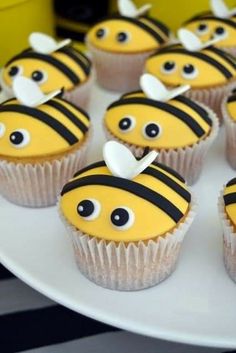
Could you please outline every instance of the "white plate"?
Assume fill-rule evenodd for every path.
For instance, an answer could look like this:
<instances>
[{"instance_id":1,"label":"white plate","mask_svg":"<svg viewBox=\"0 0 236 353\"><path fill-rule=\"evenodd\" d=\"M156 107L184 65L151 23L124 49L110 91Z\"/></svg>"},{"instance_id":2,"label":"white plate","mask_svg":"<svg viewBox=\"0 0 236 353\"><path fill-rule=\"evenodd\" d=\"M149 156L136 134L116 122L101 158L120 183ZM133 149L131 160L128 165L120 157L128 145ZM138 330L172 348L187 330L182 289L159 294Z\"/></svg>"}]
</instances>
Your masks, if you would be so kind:
<instances>
[{"instance_id":1,"label":"white plate","mask_svg":"<svg viewBox=\"0 0 236 353\"><path fill-rule=\"evenodd\" d=\"M218 194L223 184L236 174L227 164L224 157L224 132L221 128L221 135L210 152L200 180L193 188L199 200L199 213L192 227L185 240L177 269L171 277L155 287L137 292L121 292L108 290L98 287L82 276L76 267L73 256L72 248L68 237L54 207L43 209L29 209L16 206L0 198L0 259L3 264L24 281L39 291L58 302L80 313L115 326L138 333L173 341L216 347L236 348L236 286L226 274L222 260L222 232L218 218L217 205ZM89 160L94 161L101 158L101 146L104 139L101 126L99 123L106 106L119 95L109 94L95 87L93 93L90 112L94 122L97 126L94 132L94 142L90 152Z\"/></svg>"}]
</instances>

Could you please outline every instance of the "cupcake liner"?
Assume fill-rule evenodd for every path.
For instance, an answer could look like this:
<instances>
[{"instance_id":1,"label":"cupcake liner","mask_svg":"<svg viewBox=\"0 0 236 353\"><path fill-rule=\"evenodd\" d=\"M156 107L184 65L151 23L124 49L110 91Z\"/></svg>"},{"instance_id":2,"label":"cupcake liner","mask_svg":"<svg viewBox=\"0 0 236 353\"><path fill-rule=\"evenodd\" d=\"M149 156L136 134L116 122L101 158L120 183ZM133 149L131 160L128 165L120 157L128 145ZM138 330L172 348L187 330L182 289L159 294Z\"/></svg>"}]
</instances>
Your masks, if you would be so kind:
<instances>
[{"instance_id":1,"label":"cupcake liner","mask_svg":"<svg viewBox=\"0 0 236 353\"><path fill-rule=\"evenodd\" d=\"M196 214L196 202L193 197L189 211L183 222L179 223L177 227L171 232L167 233L164 237L160 237L146 241L133 242L127 243L102 240L84 233L77 229L66 220L59 209L60 216L67 230L70 235L73 246L75 258L78 267L82 274L90 280L103 287L111 289L128 291L144 289L155 285L164 280L175 270L182 242Z\"/></svg>"},{"instance_id":2,"label":"cupcake liner","mask_svg":"<svg viewBox=\"0 0 236 353\"><path fill-rule=\"evenodd\" d=\"M189 185L194 184L198 179L202 170L204 161L207 153L218 133L219 127L219 122L217 117L215 113L210 109L202 104L198 103L201 106L206 110L207 110L209 115L213 122L211 132L205 139L200 141L189 147L175 149L165 150L166 149L156 150L158 155L155 161L166 165L172 168L182 175ZM138 158L142 157L144 152L145 148L134 145L129 144L125 142L118 138L109 131L104 124L105 135L108 140L115 140L123 144L131 150L134 155Z\"/></svg>"},{"instance_id":3,"label":"cupcake liner","mask_svg":"<svg viewBox=\"0 0 236 353\"><path fill-rule=\"evenodd\" d=\"M126 54L116 53L112 53L97 49L94 46L87 42L88 49L90 50L92 56L92 60L95 67L97 79L98 83L104 88L108 90L116 91L121 92L126 92L135 90L139 89L139 78L143 72L146 59L153 53L157 50L152 50L141 53Z\"/></svg>"},{"instance_id":4,"label":"cupcake liner","mask_svg":"<svg viewBox=\"0 0 236 353\"><path fill-rule=\"evenodd\" d=\"M227 99L229 97L225 97L222 103L221 108L225 126L226 139L226 143L225 147L226 147L225 151L227 160L230 165L233 169L236 169L236 122L233 121L230 116L227 110L227 105L226 107Z\"/></svg>"},{"instance_id":5,"label":"cupcake liner","mask_svg":"<svg viewBox=\"0 0 236 353\"><path fill-rule=\"evenodd\" d=\"M221 104L225 96L228 95L231 90L235 87L236 83L236 81L233 81L226 85L218 86L210 88L206 88L196 89L192 88L188 91L184 93L185 96L191 99L202 103L211 108L217 115L221 124L223 119L221 109Z\"/></svg>"},{"instance_id":6,"label":"cupcake liner","mask_svg":"<svg viewBox=\"0 0 236 353\"><path fill-rule=\"evenodd\" d=\"M94 81L94 76L95 76L94 72L91 72L90 76L88 78L85 82L80 84L76 87L73 89L69 91L65 91L63 94L63 98L64 98L75 105L84 109L87 109L90 97L90 96Z\"/></svg>"},{"instance_id":7,"label":"cupcake liner","mask_svg":"<svg viewBox=\"0 0 236 353\"><path fill-rule=\"evenodd\" d=\"M78 150L68 154L60 159L32 164L15 163L4 160L0 160L0 191L3 196L10 201L16 204L29 207L44 207L56 204L57 199L62 187L73 175L76 171L84 166L87 150L91 136L87 136L86 141L82 144Z\"/></svg>"},{"instance_id":8,"label":"cupcake liner","mask_svg":"<svg viewBox=\"0 0 236 353\"><path fill-rule=\"evenodd\" d=\"M223 190L222 190L218 201L218 205L220 217L222 223L223 229L223 255L225 267L228 273L232 280L236 282L236 235L235 230L227 215L225 211L225 207L223 199Z\"/></svg>"},{"instance_id":9,"label":"cupcake liner","mask_svg":"<svg viewBox=\"0 0 236 353\"><path fill-rule=\"evenodd\" d=\"M220 49L230 54L235 57L236 57L236 47L235 46L233 47L221 47Z\"/></svg>"}]
</instances>

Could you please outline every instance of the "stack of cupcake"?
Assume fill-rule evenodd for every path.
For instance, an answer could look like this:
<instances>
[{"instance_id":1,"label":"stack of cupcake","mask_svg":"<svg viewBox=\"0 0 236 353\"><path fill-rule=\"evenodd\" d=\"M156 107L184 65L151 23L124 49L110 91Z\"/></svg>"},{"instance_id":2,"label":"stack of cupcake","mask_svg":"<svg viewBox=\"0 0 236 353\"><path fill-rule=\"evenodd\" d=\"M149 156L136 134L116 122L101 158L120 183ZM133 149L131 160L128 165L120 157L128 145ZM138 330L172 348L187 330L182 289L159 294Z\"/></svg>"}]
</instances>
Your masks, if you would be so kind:
<instances>
[{"instance_id":1,"label":"stack of cupcake","mask_svg":"<svg viewBox=\"0 0 236 353\"><path fill-rule=\"evenodd\" d=\"M196 211L196 202L187 184L194 184L199 179L206 155L217 135L223 116L227 134L227 158L232 167L236 169L235 151L236 147L236 95L230 94L236 83L236 63L230 52L235 54L235 9L230 10L219 0L211 0L212 13L200 15L186 22L178 32L177 41L166 25L148 15L150 4L138 8L129 0L118 0L119 13L95 24L87 34L86 41L92 60L72 47L69 39L59 42L41 33L32 33L29 38L30 47L8 61L1 72L1 86L7 99L0 106L0 191L3 196L16 204L32 207L43 207L56 204L59 196L58 208L61 218L71 235L76 260L81 272L95 283L108 288L123 290L136 290L153 286L168 277L175 269L182 241L194 218ZM98 84L103 88L124 93L121 97L108 106L103 118L103 127L108 140L103 149L104 160L85 167L86 152L91 141L91 124L88 113L83 108L87 109L95 72ZM224 225L226 266L231 276L236 278L235 238L235 215L234 206L228 206L234 203L234 179L226 186L220 208Z\"/></svg>"}]
</instances>

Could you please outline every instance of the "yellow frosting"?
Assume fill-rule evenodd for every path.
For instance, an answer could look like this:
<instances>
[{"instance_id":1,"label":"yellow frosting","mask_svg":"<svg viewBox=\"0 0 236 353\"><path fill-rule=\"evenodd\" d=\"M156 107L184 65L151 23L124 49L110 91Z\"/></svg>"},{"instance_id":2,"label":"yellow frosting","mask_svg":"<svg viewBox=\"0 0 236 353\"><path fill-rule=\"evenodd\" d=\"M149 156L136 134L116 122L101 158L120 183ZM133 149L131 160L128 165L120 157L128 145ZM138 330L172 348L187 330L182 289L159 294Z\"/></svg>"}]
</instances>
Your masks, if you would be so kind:
<instances>
[{"instance_id":1,"label":"yellow frosting","mask_svg":"<svg viewBox=\"0 0 236 353\"><path fill-rule=\"evenodd\" d=\"M90 124L86 114L67 102L59 98L55 98L50 101L36 108L29 108L22 105L16 100L11 100L0 106L0 158L6 159L11 158L21 159L30 158L45 157L60 154L69 151L76 145L80 144L84 139ZM12 143L11 139L14 134L18 132L22 133L23 129L24 142L29 139L29 143L16 144ZM53 125L51 125L37 117L39 113L46 113L47 119L51 120ZM68 114L72 114L75 122L70 121ZM60 131L54 127L56 123L60 123ZM59 104L56 108L48 105L48 103ZM69 139L65 139L64 135L70 133ZM60 109L66 109L64 112ZM81 124L83 126L81 131ZM77 121L80 125L76 124Z\"/></svg>"},{"instance_id":2,"label":"yellow frosting","mask_svg":"<svg viewBox=\"0 0 236 353\"><path fill-rule=\"evenodd\" d=\"M228 184L226 186L223 193L225 206L225 211L233 225L236 226L236 200L235 196L236 190L236 180L235 178L231 180L230 180Z\"/></svg>"},{"instance_id":3,"label":"yellow frosting","mask_svg":"<svg viewBox=\"0 0 236 353\"><path fill-rule=\"evenodd\" d=\"M60 201L60 208L63 214L70 224L74 225L78 229L87 234L106 240L112 240L118 242L122 241L126 242L144 240L150 239L159 236L164 235L175 228L179 222L183 221L189 209L189 205L191 197L187 191L187 200L166 183L150 175L146 175L145 172L135 177L130 183L143 186L165 197L183 214L176 222L163 210L145 199L145 197L138 196L132 192L118 187L119 181L125 179L112 177L115 186L102 185L90 184L74 188L66 192L66 186L63 190ZM133 211L134 217L134 223L127 229L122 230L114 227L111 221L111 215L114 210L121 207L125 207ZM92 220L86 220L78 213L77 206L81 201L89 199L97 201L100 205L100 211L97 217ZM112 176L106 166L92 166L89 170L80 174L76 177L70 180L69 184L78 181L79 179L84 180L88 177L92 176L96 177ZM187 188L185 184L170 173L159 167L152 165L149 168L160 172L168 177L186 193ZM145 219L143 212L145 208Z\"/></svg>"},{"instance_id":4,"label":"yellow frosting","mask_svg":"<svg viewBox=\"0 0 236 353\"><path fill-rule=\"evenodd\" d=\"M189 52L179 46L171 46L164 50L163 50L147 59L145 68L147 72L157 77L167 85L175 86L185 84L190 84L192 88L205 88L224 84L231 80L235 79L236 75L236 69L235 62L227 54L220 51L216 53L210 48L205 49L198 52ZM184 74L184 67L187 65L193 65L195 72L194 76ZM173 71L167 72L164 69L166 62L170 62L175 64ZM211 62L206 61L207 57ZM214 65L212 62L213 59Z\"/></svg>"},{"instance_id":5,"label":"yellow frosting","mask_svg":"<svg viewBox=\"0 0 236 353\"><path fill-rule=\"evenodd\" d=\"M232 120L236 121L236 94L232 95L228 100L227 105L227 109L228 113Z\"/></svg>"},{"instance_id":6,"label":"yellow frosting","mask_svg":"<svg viewBox=\"0 0 236 353\"><path fill-rule=\"evenodd\" d=\"M183 97L185 103L173 99L166 103L164 103L165 106L163 110L159 106L152 106L152 102L155 105L155 101L145 99L144 94L140 93L126 94L124 98L117 102L119 104L109 107L104 118L105 126L114 136L127 143L143 147L147 146L158 150L163 149L181 148L182 147L190 146L204 138L211 132L211 120L207 122L203 119L201 114L191 107L191 100ZM188 114L187 119L192 121L194 125L196 121L202 132L200 136L183 121L175 116L174 112L167 111L165 107L169 108L173 107L177 108L180 112ZM160 129L160 133L157 138L149 139L144 135L144 128L149 123L156 123ZM134 128L129 131L123 131L119 125L120 121L126 117L130 117L134 122ZM142 97L140 101L128 103L128 98L136 98L138 97Z\"/></svg>"},{"instance_id":7,"label":"yellow frosting","mask_svg":"<svg viewBox=\"0 0 236 353\"><path fill-rule=\"evenodd\" d=\"M44 93L48 93L56 89L63 88L66 90L71 90L77 85L86 81L90 71L90 63L81 53L69 47L66 48L66 53L62 51L57 51L49 55L44 55L36 53L32 51L24 52L18 55L7 63L3 69L2 74L2 79L4 84L10 87L12 86L12 82L15 77L10 75L10 71L13 67L17 67L20 74L31 79L34 72L38 71L42 72L44 77L41 82L37 82ZM66 72L66 68L69 68L73 75L74 79L71 79ZM47 58L55 59L59 66L52 62L48 62Z\"/></svg>"},{"instance_id":8,"label":"yellow frosting","mask_svg":"<svg viewBox=\"0 0 236 353\"><path fill-rule=\"evenodd\" d=\"M113 52L130 53L142 52L156 49L162 45L168 40L168 36L158 25L153 23L147 18L142 18L134 19L135 22L130 22L133 20L126 17L117 16L117 17L106 19L92 27L87 36L87 41L94 46L105 51ZM127 40L123 42L119 42L117 39L118 34L124 32L127 36ZM100 38L97 37L97 30L104 30L104 36ZM159 39L147 30L148 29L155 33L159 38ZM147 28L140 27L143 25Z\"/></svg>"},{"instance_id":9,"label":"yellow frosting","mask_svg":"<svg viewBox=\"0 0 236 353\"><path fill-rule=\"evenodd\" d=\"M217 34L217 28L223 28L224 32L222 36L225 35L224 39L220 40L219 42L215 44L218 47L229 47L236 46L236 28L234 19L229 19L225 20L210 16L206 18L202 17L203 18L196 19L191 20L183 25L183 27L195 33L204 42L209 41L212 37L217 36L221 36L220 34ZM206 27L202 30L200 30L199 27L201 25Z\"/></svg>"}]
</instances>

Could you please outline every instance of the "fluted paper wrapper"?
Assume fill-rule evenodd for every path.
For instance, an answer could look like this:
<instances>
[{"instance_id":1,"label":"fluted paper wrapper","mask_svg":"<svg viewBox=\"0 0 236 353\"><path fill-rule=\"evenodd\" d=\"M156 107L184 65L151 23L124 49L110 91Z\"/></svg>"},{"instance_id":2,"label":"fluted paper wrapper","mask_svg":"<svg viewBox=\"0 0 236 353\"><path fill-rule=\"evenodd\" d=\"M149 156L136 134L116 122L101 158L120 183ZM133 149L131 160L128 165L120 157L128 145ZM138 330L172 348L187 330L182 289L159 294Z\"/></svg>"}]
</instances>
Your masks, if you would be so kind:
<instances>
[{"instance_id":1,"label":"fluted paper wrapper","mask_svg":"<svg viewBox=\"0 0 236 353\"><path fill-rule=\"evenodd\" d=\"M57 198L63 186L74 174L78 170L84 166L87 151L91 133L91 131L85 141L78 150L65 156L58 160L46 161L42 163L31 164L15 163L2 160L0 162L0 193L8 200L16 204L29 207L44 207L56 204Z\"/></svg>"},{"instance_id":2,"label":"fluted paper wrapper","mask_svg":"<svg viewBox=\"0 0 236 353\"><path fill-rule=\"evenodd\" d=\"M85 82L80 84L76 87L73 89L69 91L65 91L63 95L63 98L74 104L80 108L87 109L94 81L94 76L96 75L92 71L89 77Z\"/></svg>"},{"instance_id":3,"label":"fluted paper wrapper","mask_svg":"<svg viewBox=\"0 0 236 353\"><path fill-rule=\"evenodd\" d=\"M99 85L108 90L120 92L126 92L136 90L140 88L139 83L140 76L143 72L146 59L153 53L157 50L153 50L142 53L126 54L116 53L112 53L100 50L94 47L94 46L87 42L88 49L91 53L93 63L95 67L97 79Z\"/></svg>"},{"instance_id":4,"label":"fluted paper wrapper","mask_svg":"<svg viewBox=\"0 0 236 353\"><path fill-rule=\"evenodd\" d=\"M77 265L82 274L90 280L103 287L111 289L128 291L144 289L155 285L164 280L175 270L182 242L196 214L196 202L193 197L189 211L183 222L178 225L175 229L164 237L160 237L147 241L131 242L127 244L123 242L115 243L117 242L102 240L84 233L78 230L67 221L59 209L60 216L71 238Z\"/></svg>"},{"instance_id":5,"label":"fluted paper wrapper","mask_svg":"<svg viewBox=\"0 0 236 353\"><path fill-rule=\"evenodd\" d=\"M192 88L188 91L184 93L185 96L193 100L204 104L210 108L215 112L219 119L221 124L223 119L222 115L221 106L222 102L226 95L228 95L236 85L236 81L235 81L228 84L220 86L217 87L196 89Z\"/></svg>"},{"instance_id":6,"label":"fluted paper wrapper","mask_svg":"<svg viewBox=\"0 0 236 353\"><path fill-rule=\"evenodd\" d=\"M220 196L218 202L220 217L222 223L223 229L223 254L225 267L228 273L232 280L236 281L236 232L225 211L225 207L223 197L223 191L221 191Z\"/></svg>"},{"instance_id":7,"label":"fluted paper wrapper","mask_svg":"<svg viewBox=\"0 0 236 353\"><path fill-rule=\"evenodd\" d=\"M236 122L232 120L227 110L227 105L226 105L228 96L227 98L226 96L224 100L223 100L221 108L225 126L226 140L225 151L227 160L230 165L233 169L236 169Z\"/></svg>"},{"instance_id":8,"label":"fluted paper wrapper","mask_svg":"<svg viewBox=\"0 0 236 353\"><path fill-rule=\"evenodd\" d=\"M158 155L155 161L166 165L177 171L181 175L182 175L189 185L193 185L198 179L201 173L206 155L209 149L216 137L218 133L219 127L219 121L215 113L208 108L202 104L198 104L208 111L209 115L213 122L211 130L209 134L205 139L200 141L189 147L183 148L164 150L166 149L157 150ZM108 140L115 140L123 144L131 150L134 155L138 158L142 157L145 149L144 148L129 144L119 139L115 136L108 130L104 124L105 135Z\"/></svg>"}]
</instances>

